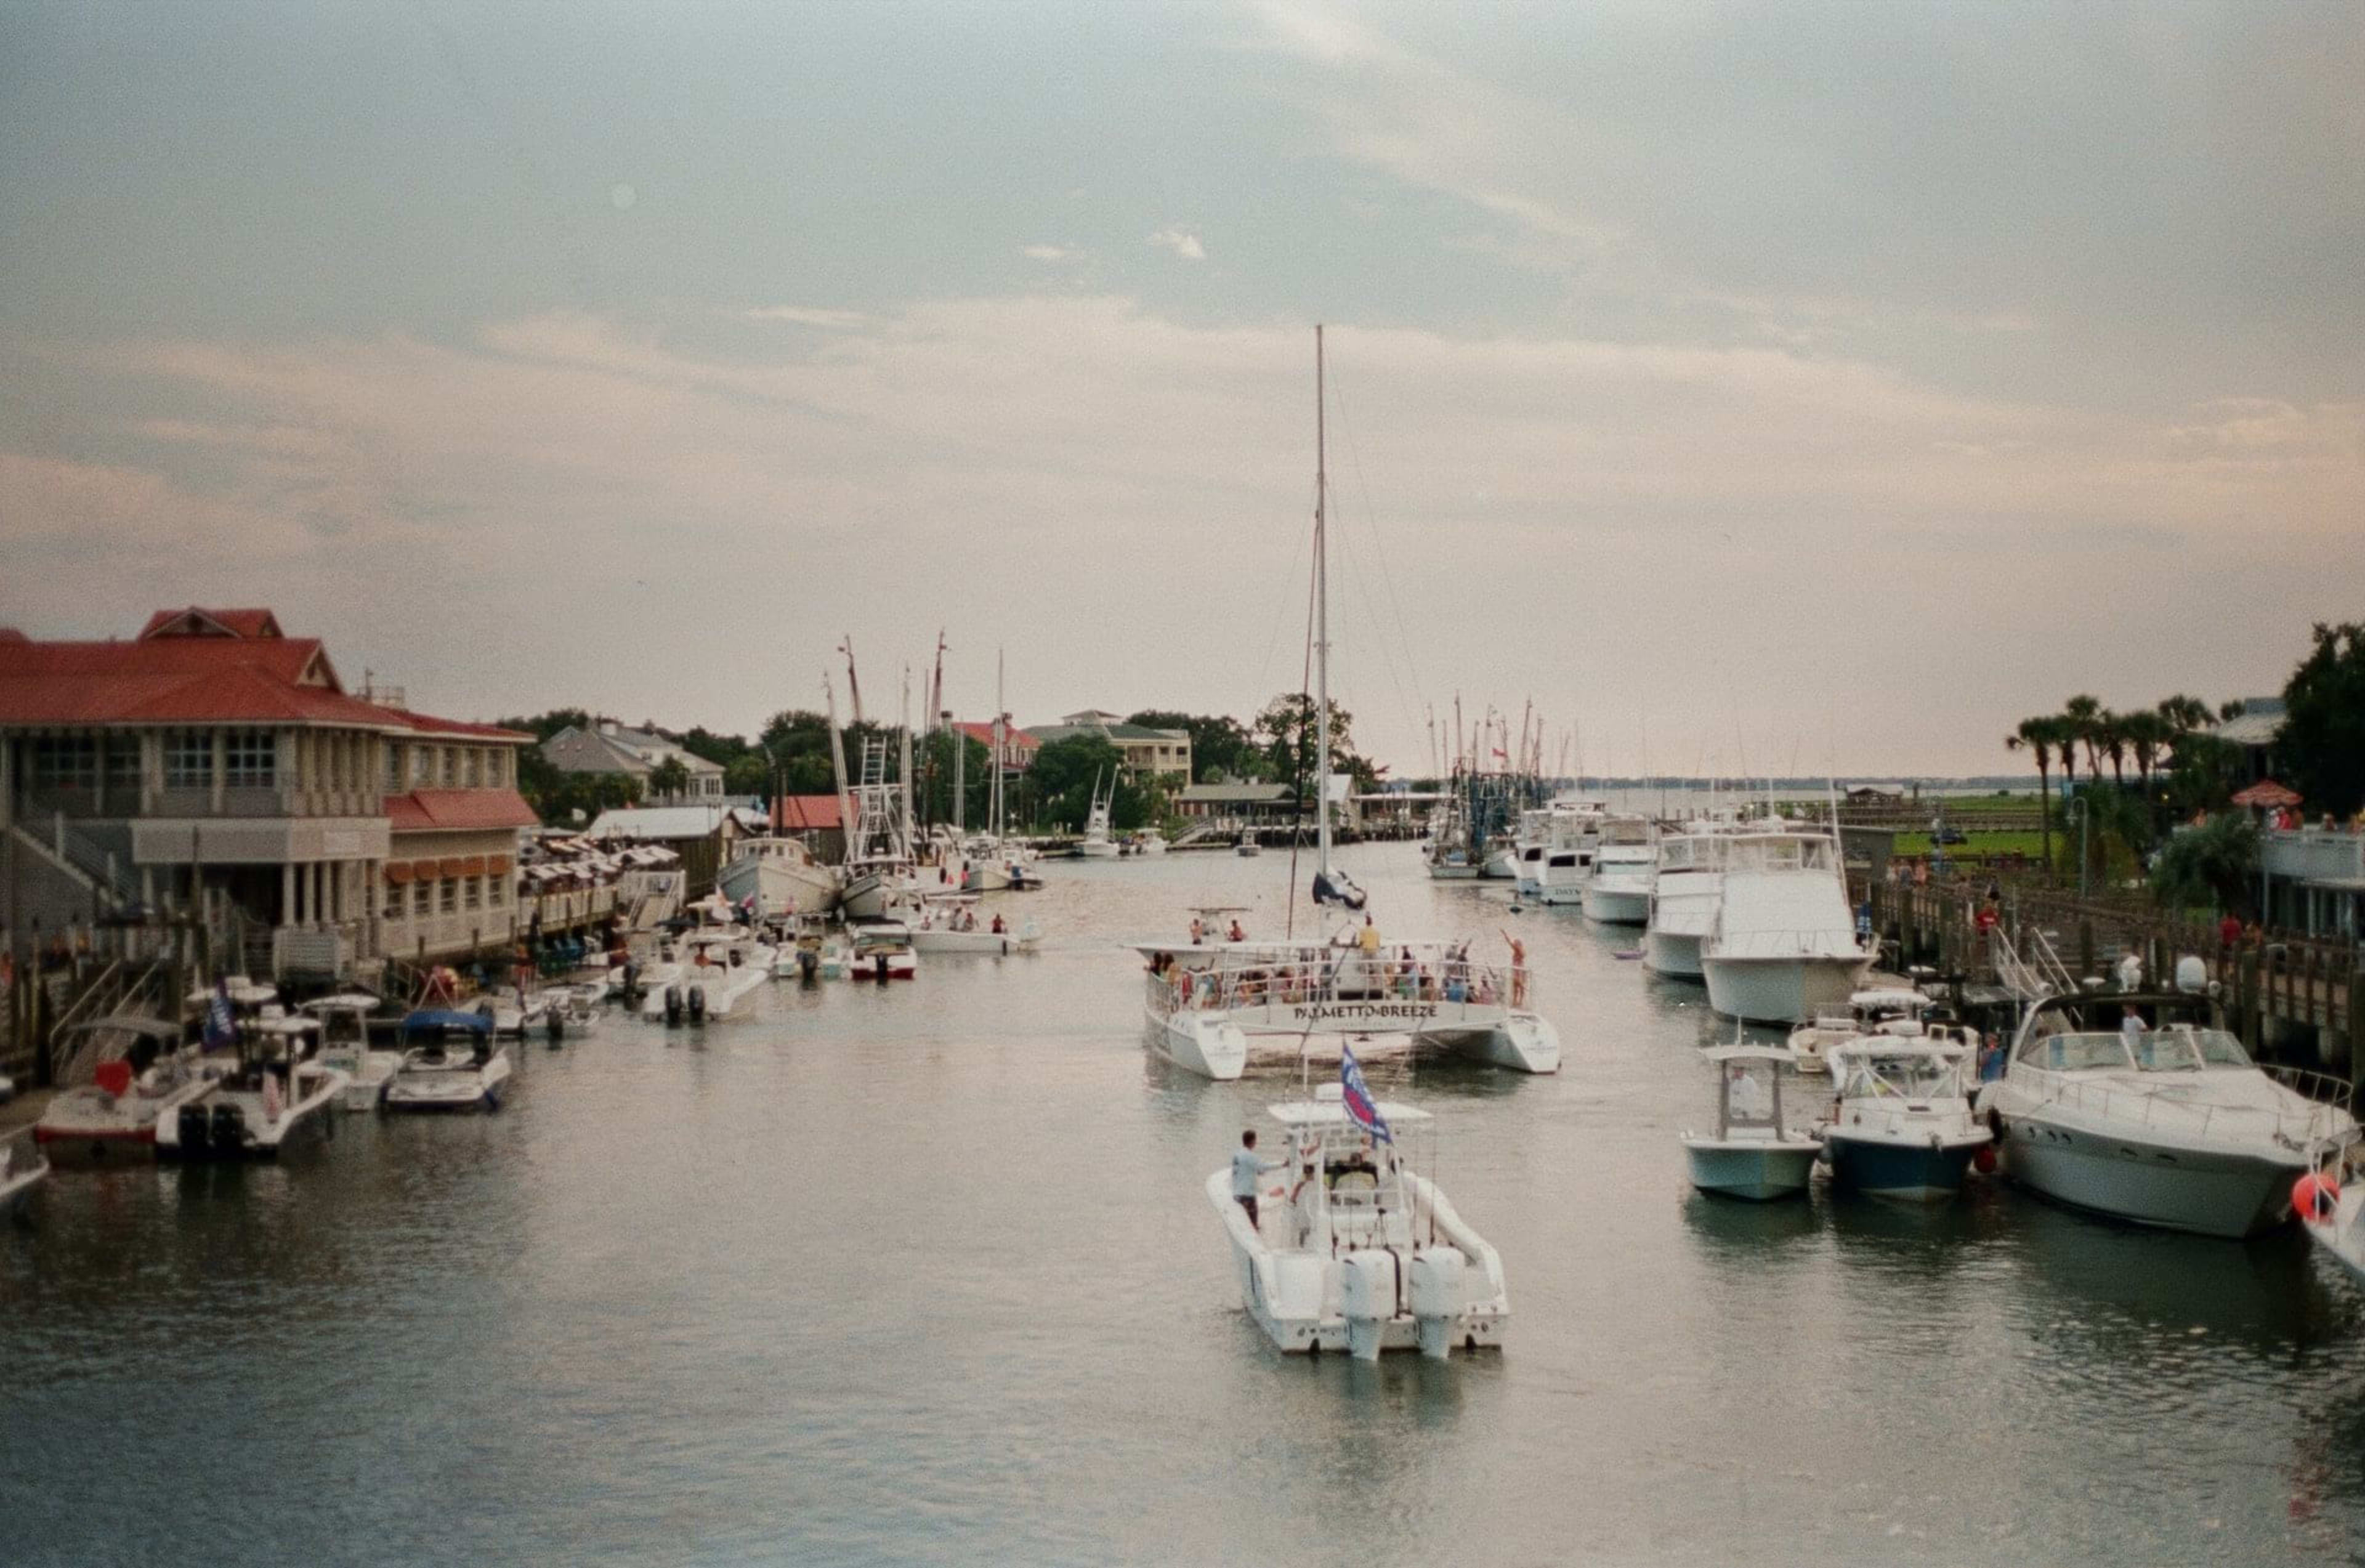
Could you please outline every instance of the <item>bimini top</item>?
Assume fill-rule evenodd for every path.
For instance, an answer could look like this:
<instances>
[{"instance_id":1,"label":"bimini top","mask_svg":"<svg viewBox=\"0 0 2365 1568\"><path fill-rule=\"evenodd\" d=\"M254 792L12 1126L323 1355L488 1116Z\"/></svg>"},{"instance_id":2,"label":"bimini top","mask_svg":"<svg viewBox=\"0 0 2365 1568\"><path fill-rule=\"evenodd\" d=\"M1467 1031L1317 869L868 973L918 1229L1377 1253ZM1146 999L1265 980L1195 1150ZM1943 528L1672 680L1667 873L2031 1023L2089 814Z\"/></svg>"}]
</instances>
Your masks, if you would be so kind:
<instances>
[{"instance_id":1,"label":"bimini top","mask_svg":"<svg viewBox=\"0 0 2365 1568\"><path fill-rule=\"evenodd\" d=\"M69 1025L63 1033L120 1032L166 1042L178 1040L182 1032L178 1026L163 1020L145 1015L115 1014Z\"/></svg>"},{"instance_id":2,"label":"bimini top","mask_svg":"<svg viewBox=\"0 0 2365 1568\"><path fill-rule=\"evenodd\" d=\"M1860 1010L1894 1009L1919 1012L1932 1006L1931 1000L1919 991L1899 988L1861 990L1849 997L1850 1006Z\"/></svg>"},{"instance_id":3,"label":"bimini top","mask_svg":"<svg viewBox=\"0 0 2365 1568\"><path fill-rule=\"evenodd\" d=\"M411 1013L404 1018L401 1028L406 1033L456 1029L472 1033L489 1034L493 1026L493 1020L484 1014L457 1012L445 1010L423 1010Z\"/></svg>"},{"instance_id":4,"label":"bimini top","mask_svg":"<svg viewBox=\"0 0 2365 1568\"><path fill-rule=\"evenodd\" d=\"M1753 1044L1734 1044L1704 1048L1701 1053L1704 1059L1715 1065L1735 1060L1763 1060L1779 1063L1796 1063L1799 1054L1791 1047Z\"/></svg>"},{"instance_id":5,"label":"bimini top","mask_svg":"<svg viewBox=\"0 0 2365 1568\"><path fill-rule=\"evenodd\" d=\"M361 992L344 992L320 998L302 1003L298 1011L316 1014L331 1010L344 1010L368 1012L376 1008L380 1003L379 997Z\"/></svg>"},{"instance_id":6,"label":"bimini top","mask_svg":"<svg viewBox=\"0 0 2365 1568\"><path fill-rule=\"evenodd\" d=\"M1831 1045L1826 1053L1829 1058L1897 1063L1911 1062L1947 1065L1963 1059L1969 1051L1965 1045L1883 1036L1866 1036Z\"/></svg>"},{"instance_id":7,"label":"bimini top","mask_svg":"<svg viewBox=\"0 0 2365 1568\"><path fill-rule=\"evenodd\" d=\"M1292 1128L1319 1128L1357 1126L1348 1114L1339 1084L1327 1083L1317 1086L1315 1100L1287 1102L1269 1106L1267 1111L1279 1122ZM1431 1120L1431 1114L1409 1104L1389 1102L1374 1102L1380 1118L1392 1126Z\"/></svg>"}]
</instances>

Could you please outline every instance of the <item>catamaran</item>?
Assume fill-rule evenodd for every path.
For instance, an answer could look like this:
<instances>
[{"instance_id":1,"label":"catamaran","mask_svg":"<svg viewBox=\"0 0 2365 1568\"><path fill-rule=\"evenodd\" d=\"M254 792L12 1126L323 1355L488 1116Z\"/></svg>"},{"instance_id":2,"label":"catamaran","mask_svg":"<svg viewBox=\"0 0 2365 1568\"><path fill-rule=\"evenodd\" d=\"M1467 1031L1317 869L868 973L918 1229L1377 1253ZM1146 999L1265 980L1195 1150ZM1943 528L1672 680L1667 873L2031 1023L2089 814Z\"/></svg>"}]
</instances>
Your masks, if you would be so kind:
<instances>
[{"instance_id":1,"label":"catamaran","mask_svg":"<svg viewBox=\"0 0 2365 1568\"><path fill-rule=\"evenodd\" d=\"M1256 1054L1298 1058L1354 1039L1365 1053L1429 1044L1524 1072L1557 1072L1562 1050L1556 1030L1528 1007L1528 973L1517 952L1508 967L1473 961L1469 942L1389 941L1368 916L1328 938L1206 942L1203 929L1194 939L1128 944L1146 961L1145 1036L1151 1049L1181 1068L1217 1080L1238 1079ZM1315 524L1316 756L1330 757L1327 568L1327 470L1323 417L1321 330L1317 327L1317 450ZM1311 891L1317 910L1363 910L1367 896L1346 873L1331 865L1330 790L1318 789L1317 857Z\"/></svg>"}]
</instances>

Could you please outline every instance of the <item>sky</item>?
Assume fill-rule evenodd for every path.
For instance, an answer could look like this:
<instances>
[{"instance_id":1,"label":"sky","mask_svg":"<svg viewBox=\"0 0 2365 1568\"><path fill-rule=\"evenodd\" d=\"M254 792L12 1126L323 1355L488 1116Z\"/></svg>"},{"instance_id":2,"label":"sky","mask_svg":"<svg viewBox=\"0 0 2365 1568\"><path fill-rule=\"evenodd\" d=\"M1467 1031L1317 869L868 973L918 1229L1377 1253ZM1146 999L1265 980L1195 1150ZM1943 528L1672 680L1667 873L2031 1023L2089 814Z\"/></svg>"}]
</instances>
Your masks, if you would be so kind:
<instances>
[{"instance_id":1,"label":"sky","mask_svg":"<svg viewBox=\"0 0 2365 1568\"><path fill-rule=\"evenodd\" d=\"M474 4L409 0L158 6L11 0L0 17L0 622L38 636L129 636L160 605L260 604L426 710L467 718L576 707L746 733L780 707L812 707L849 634L873 715L944 639L949 705L990 716L998 655L1021 723L1089 708L1252 713L1304 672L1316 460L1314 324L1326 323L1334 689L1368 756L1420 773L1454 712L1540 712L1550 756L1601 772L1934 776L2015 771L2000 737L2079 690L2121 708L2278 691L2318 621L2365 619L2365 25L2349 5L1735 5Z\"/></svg>"}]
</instances>

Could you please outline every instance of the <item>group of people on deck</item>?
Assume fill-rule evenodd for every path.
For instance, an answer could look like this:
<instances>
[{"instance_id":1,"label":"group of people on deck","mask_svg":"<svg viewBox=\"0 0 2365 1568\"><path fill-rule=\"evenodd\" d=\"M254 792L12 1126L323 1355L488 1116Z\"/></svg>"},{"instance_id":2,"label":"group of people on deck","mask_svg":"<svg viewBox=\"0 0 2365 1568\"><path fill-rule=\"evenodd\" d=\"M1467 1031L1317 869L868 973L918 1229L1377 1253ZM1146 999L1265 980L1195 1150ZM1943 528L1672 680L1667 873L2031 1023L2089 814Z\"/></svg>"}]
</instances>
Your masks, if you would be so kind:
<instances>
[{"instance_id":1,"label":"group of people on deck","mask_svg":"<svg viewBox=\"0 0 2365 1568\"><path fill-rule=\"evenodd\" d=\"M1317 959L1232 970L1192 969L1180 963L1172 952L1158 951L1149 958L1149 973L1171 981L1177 1007L1200 1010L1283 1003L1396 1001L1444 1002L1491 1005L1503 1000L1504 970L1470 963L1467 941L1445 949L1440 962L1419 958L1410 945L1386 949L1368 921L1358 934L1339 945L1359 955L1360 961ZM1508 936L1512 961L1508 972L1509 1005L1525 1006L1528 977L1523 944Z\"/></svg>"}]
</instances>

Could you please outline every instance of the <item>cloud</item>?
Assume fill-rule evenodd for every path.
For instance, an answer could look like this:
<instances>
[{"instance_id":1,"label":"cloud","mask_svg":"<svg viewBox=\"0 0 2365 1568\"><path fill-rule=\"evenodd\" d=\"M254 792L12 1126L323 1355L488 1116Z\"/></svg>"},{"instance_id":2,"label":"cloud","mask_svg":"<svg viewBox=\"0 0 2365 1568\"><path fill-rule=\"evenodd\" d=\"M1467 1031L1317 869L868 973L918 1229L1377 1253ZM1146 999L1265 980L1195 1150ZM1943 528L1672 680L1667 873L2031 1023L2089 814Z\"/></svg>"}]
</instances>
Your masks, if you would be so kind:
<instances>
[{"instance_id":1,"label":"cloud","mask_svg":"<svg viewBox=\"0 0 2365 1568\"><path fill-rule=\"evenodd\" d=\"M1196 235L1177 228L1170 227L1159 230L1149 236L1149 243L1171 249L1182 259L1196 262L1205 259L1205 252L1200 240Z\"/></svg>"},{"instance_id":2,"label":"cloud","mask_svg":"<svg viewBox=\"0 0 2365 1568\"><path fill-rule=\"evenodd\" d=\"M787 306L774 306L753 308L743 312L744 318L750 320L784 322L833 330L854 330L867 325L872 319L859 312Z\"/></svg>"},{"instance_id":3,"label":"cloud","mask_svg":"<svg viewBox=\"0 0 2365 1568\"><path fill-rule=\"evenodd\" d=\"M1075 248L1053 244L1028 244L1021 248L1021 254L1030 259L1046 263L1055 263L1075 259L1082 252Z\"/></svg>"}]
</instances>

